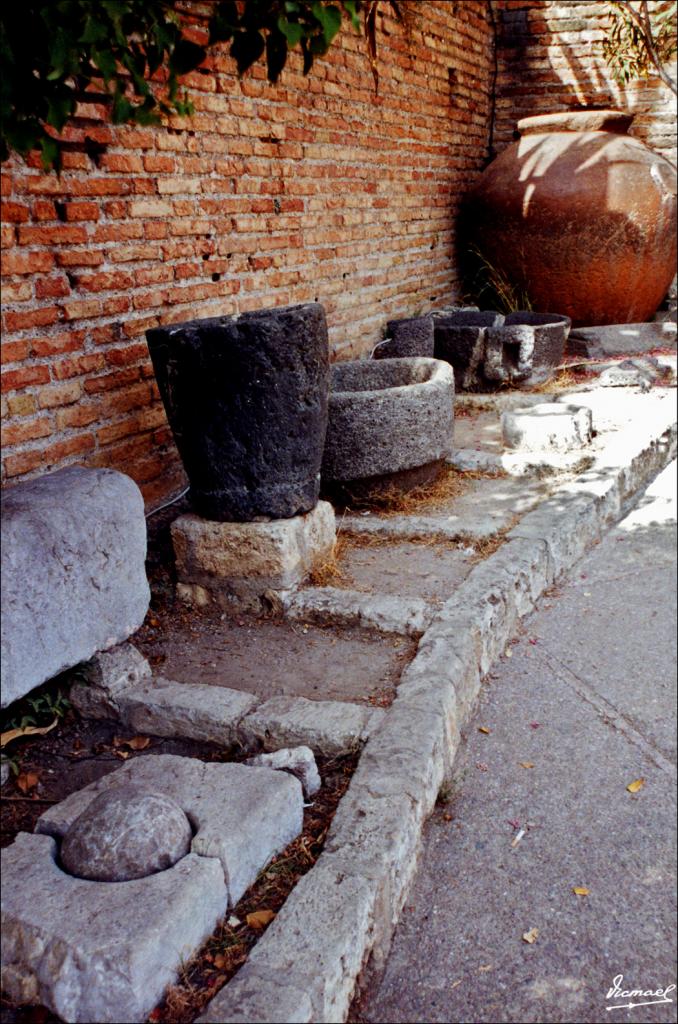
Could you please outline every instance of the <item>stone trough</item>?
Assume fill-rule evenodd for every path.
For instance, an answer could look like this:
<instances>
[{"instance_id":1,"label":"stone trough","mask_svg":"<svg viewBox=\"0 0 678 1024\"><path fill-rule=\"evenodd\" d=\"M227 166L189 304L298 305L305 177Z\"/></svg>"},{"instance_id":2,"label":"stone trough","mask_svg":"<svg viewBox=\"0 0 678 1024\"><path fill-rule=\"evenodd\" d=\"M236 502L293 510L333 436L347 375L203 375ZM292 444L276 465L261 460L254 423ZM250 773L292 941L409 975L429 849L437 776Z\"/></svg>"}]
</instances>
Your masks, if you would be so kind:
<instances>
[{"instance_id":1,"label":"stone trough","mask_svg":"<svg viewBox=\"0 0 678 1024\"><path fill-rule=\"evenodd\" d=\"M505 316L493 311L460 310L453 313L435 317L435 357L451 363L454 369L457 391L491 389L503 385L538 384L548 380L562 361L571 322L568 317L555 314L542 314L529 311L518 311Z\"/></svg>"},{"instance_id":2,"label":"stone trough","mask_svg":"<svg viewBox=\"0 0 678 1024\"><path fill-rule=\"evenodd\" d=\"M322 469L323 488L328 495L343 502L356 498L368 498L392 489L405 491L435 478L452 449L454 380L451 368L439 360L419 358L336 363L332 368L328 426Z\"/></svg>"},{"instance_id":3,"label":"stone trough","mask_svg":"<svg viewBox=\"0 0 678 1024\"><path fill-rule=\"evenodd\" d=\"M301 832L303 819L302 783L288 772L236 764L207 763L173 755L139 757L44 812L36 826L36 834L20 833L14 843L2 852L2 987L15 1003L41 1003L68 1022L133 1022L145 1020L183 964L212 932L220 918L233 907L268 862Z\"/></svg>"}]
</instances>

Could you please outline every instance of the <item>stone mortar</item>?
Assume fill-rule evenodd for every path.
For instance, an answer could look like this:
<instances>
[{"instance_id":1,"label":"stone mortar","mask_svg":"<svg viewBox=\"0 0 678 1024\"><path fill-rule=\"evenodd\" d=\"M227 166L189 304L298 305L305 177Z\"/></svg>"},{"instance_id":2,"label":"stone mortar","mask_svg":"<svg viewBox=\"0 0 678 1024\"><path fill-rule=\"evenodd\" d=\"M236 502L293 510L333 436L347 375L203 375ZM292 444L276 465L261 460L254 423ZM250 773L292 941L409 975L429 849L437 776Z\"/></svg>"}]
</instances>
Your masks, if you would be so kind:
<instances>
[{"instance_id":1,"label":"stone mortar","mask_svg":"<svg viewBox=\"0 0 678 1024\"><path fill-rule=\"evenodd\" d=\"M452 443L454 379L450 368L438 360L418 358L346 362L333 365L329 409L329 419L322 471L323 485L329 489L338 485L348 490L377 478L374 489L383 490L397 483L399 474L440 463L449 455Z\"/></svg>"}]
</instances>

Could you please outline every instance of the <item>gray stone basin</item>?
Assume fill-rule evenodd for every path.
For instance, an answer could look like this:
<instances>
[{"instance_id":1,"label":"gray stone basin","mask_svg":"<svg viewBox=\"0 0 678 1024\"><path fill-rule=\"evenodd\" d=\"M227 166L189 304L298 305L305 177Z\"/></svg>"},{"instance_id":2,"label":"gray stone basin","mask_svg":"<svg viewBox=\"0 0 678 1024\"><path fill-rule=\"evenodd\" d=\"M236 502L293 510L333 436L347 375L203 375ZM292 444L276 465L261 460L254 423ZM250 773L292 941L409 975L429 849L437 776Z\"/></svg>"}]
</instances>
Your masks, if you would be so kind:
<instances>
[{"instance_id":1,"label":"gray stone basin","mask_svg":"<svg viewBox=\"0 0 678 1024\"><path fill-rule=\"evenodd\" d=\"M572 322L565 315L519 311L504 316L494 311L469 311L463 310L434 318L435 330L435 357L450 362L454 369L457 390L485 390L507 385L514 386L539 384L547 380L562 361L565 345Z\"/></svg>"},{"instance_id":2,"label":"gray stone basin","mask_svg":"<svg viewBox=\"0 0 678 1024\"><path fill-rule=\"evenodd\" d=\"M451 366L438 360L425 358L399 358L374 361L339 362L332 367L328 425L322 470L323 487L327 495L346 502L354 498L368 498L390 490L404 491L435 478L452 447L454 378Z\"/></svg>"}]
</instances>

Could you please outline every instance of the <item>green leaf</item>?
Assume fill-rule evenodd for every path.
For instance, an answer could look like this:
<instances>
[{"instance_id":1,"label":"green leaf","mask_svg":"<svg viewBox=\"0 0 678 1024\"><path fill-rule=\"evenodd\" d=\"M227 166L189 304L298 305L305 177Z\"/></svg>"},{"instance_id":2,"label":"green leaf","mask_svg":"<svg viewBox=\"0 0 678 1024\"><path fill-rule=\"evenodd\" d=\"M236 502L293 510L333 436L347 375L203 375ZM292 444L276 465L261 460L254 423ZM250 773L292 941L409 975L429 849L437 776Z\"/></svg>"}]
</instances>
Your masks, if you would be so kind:
<instances>
[{"instance_id":1,"label":"green leaf","mask_svg":"<svg viewBox=\"0 0 678 1024\"><path fill-rule=\"evenodd\" d=\"M133 112L133 108L131 103L120 92L116 92L113 101L112 113L111 116L113 123L124 123L128 121Z\"/></svg>"},{"instance_id":2,"label":"green leaf","mask_svg":"<svg viewBox=\"0 0 678 1024\"><path fill-rule=\"evenodd\" d=\"M51 170L53 167L60 168L60 148L57 142L45 134L41 140L41 162L45 170Z\"/></svg>"},{"instance_id":3,"label":"green leaf","mask_svg":"<svg viewBox=\"0 0 678 1024\"><path fill-rule=\"evenodd\" d=\"M278 19L277 25L279 30L285 37L289 46L294 47L299 43L304 34L304 29L302 25L297 22L289 22L282 14Z\"/></svg>"},{"instance_id":4,"label":"green leaf","mask_svg":"<svg viewBox=\"0 0 678 1024\"><path fill-rule=\"evenodd\" d=\"M351 22L354 29L360 30L360 21L357 9L356 0L343 0L343 5L350 17Z\"/></svg>"},{"instance_id":5,"label":"green leaf","mask_svg":"<svg viewBox=\"0 0 678 1024\"><path fill-rule=\"evenodd\" d=\"M239 24L239 17L237 7L233 0L226 0L219 4L217 10L210 20L209 27L209 41L210 45L215 43L228 41L232 37L235 30Z\"/></svg>"},{"instance_id":6,"label":"green leaf","mask_svg":"<svg viewBox=\"0 0 678 1024\"><path fill-rule=\"evenodd\" d=\"M193 70L205 59L206 53L204 48L182 37L177 44L170 58L170 67L176 74L181 75L185 74Z\"/></svg>"},{"instance_id":7,"label":"green leaf","mask_svg":"<svg viewBox=\"0 0 678 1024\"><path fill-rule=\"evenodd\" d=\"M53 125L59 132L75 109L75 102L71 96L60 95L48 98L47 124Z\"/></svg>"},{"instance_id":8,"label":"green leaf","mask_svg":"<svg viewBox=\"0 0 678 1024\"><path fill-rule=\"evenodd\" d=\"M312 11L313 15L322 27L325 44L327 48L341 27L341 11L334 5L326 6L318 0L312 6ZM324 52L318 50L315 52ZM313 40L311 44L313 47Z\"/></svg>"},{"instance_id":9,"label":"green leaf","mask_svg":"<svg viewBox=\"0 0 678 1024\"><path fill-rule=\"evenodd\" d=\"M80 42L85 43L95 43L108 38L108 27L102 22L97 20L88 14L86 18L84 31L80 38Z\"/></svg>"},{"instance_id":10,"label":"green leaf","mask_svg":"<svg viewBox=\"0 0 678 1024\"><path fill-rule=\"evenodd\" d=\"M261 33L254 30L246 30L235 33L230 49L231 56L237 61L238 74L241 76L257 61L264 51L265 41Z\"/></svg>"},{"instance_id":11,"label":"green leaf","mask_svg":"<svg viewBox=\"0 0 678 1024\"><path fill-rule=\"evenodd\" d=\"M107 83L115 76L117 68L115 57L110 50L92 50L92 60L95 65L101 72L106 83Z\"/></svg>"},{"instance_id":12,"label":"green leaf","mask_svg":"<svg viewBox=\"0 0 678 1024\"><path fill-rule=\"evenodd\" d=\"M288 51L286 38L282 33L276 30L271 30L267 36L266 41L267 75L269 81L273 83L277 82L279 76L285 65Z\"/></svg>"}]
</instances>

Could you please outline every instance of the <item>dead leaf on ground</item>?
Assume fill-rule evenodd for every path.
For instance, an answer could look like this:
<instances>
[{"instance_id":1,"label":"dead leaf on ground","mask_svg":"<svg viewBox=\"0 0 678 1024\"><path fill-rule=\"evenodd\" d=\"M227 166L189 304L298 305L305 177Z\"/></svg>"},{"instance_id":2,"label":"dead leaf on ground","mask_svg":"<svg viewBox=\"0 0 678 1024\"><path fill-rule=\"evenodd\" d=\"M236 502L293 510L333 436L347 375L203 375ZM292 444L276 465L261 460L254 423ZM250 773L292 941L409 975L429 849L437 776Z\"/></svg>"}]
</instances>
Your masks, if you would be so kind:
<instances>
[{"instance_id":1,"label":"dead leaf on ground","mask_svg":"<svg viewBox=\"0 0 678 1024\"><path fill-rule=\"evenodd\" d=\"M522 934L522 940L529 944L534 944L537 939L539 934L539 930L535 927Z\"/></svg>"},{"instance_id":2,"label":"dead leaf on ground","mask_svg":"<svg viewBox=\"0 0 678 1024\"><path fill-rule=\"evenodd\" d=\"M14 729L4 732L0 736L0 747L4 747L15 739L22 736L35 735L43 735L55 728L58 723L58 718L55 717L52 723L43 727L29 726Z\"/></svg>"},{"instance_id":3,"label":"dead leaf on ground","mask_svg":"<svg viewBox=\"0 0 678 1024\"><path fill-rule=\"evenodd\" d=\"M580 896L588 896L590 892L589 888L583 887L573 887L572 891L575 895Z\"/></svg>"},{"instance_id":4,"label":"dead leaf on ground","mask_svg":"<svg viewBox=\"0 0 678 1024\"><path fill-rule=\"evenodd\" d=\"M631 793L636 793L643 787L645 783L645 779L642 777L633 781L626 786L627 791Z\"/></svg>"},{"instance_id":5,"label":"dead leaf on ground","mask_svg":"<svg viewBox=\"0 0 678 1024\"><path fill-rule=\"evenodd\" d=\"M17 776L16 781L17 787L25 794L36 787L39 781L39 775L35 772L26 772Z\"/></svg>"},{"instance_id":6,"label":"dead leaf on ground","mask_svg":"<svg viewBox=\"0 0 678 1024\"><path fill-rule=\"evenodd\" d=\"M480 973L484 973L489 971L492 970L493 966L491 963L487 963L489 964L480 965L478 969L479 974Z\"/></svg>"},{"instance_id":7,"label":"dead leaf on ground","mask_svg":"<svg viewBox=\"0 0 678 1024\"><path fill-rule=\"evenodd\" d=\"M520 767L524 768L525 769L530 769L535 767L535 764L531 762L527 761L519 763Z\"/></svg>"},{"instance_id":8,"label":"dead leaf on ground","mask_svg":"<svg viewBox=\"0 0 678 1024\"><path fill-rule=\"evenodd\" d=\"M483 726L477 727L479 732L484 734L489 735L491 734L491 730L487 727Z\"/></svg>"},{"instance_id":9,"label":"dead leaf on ground","mask_svg":"<svg viewBox=\"0 0 678 1024\"><path fill-rule=\"evenodd\" d=\"M137 735L128 739L116 736L113 738L113 744L114 748L127 747L133 750L141 750L145 749L150 745L151 741L149 737Z\"/></svg>"},{"instance_id":10,"label":"dead leaf on ground","mask_svg":"<svg viewBox=\"0 0 678 1024\"><path fill-rule=\"evenodd\" d=\"M257 930L263 929L275 917L275 913L270 910L262 910L247 914L246 918L246 922L248 926Z\"/></svg>"}]
</instances>

